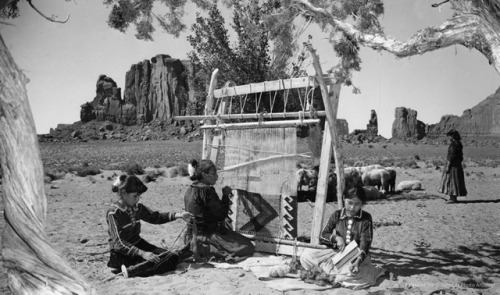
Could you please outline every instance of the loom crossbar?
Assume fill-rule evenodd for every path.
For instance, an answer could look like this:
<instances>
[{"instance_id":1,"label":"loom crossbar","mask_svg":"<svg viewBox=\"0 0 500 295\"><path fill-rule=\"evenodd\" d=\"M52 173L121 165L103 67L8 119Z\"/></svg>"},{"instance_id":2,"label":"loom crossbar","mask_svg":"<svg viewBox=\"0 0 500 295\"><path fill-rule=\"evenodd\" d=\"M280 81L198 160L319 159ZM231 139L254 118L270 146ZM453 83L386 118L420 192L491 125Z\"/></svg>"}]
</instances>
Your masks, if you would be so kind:
<instances>
[{"instance_id":1,"label":"loom crossbar","mask_svg":"<svg viewBox=\"0 0 500 295\"><path fill-rule=\"evenodd\" d=\"M315 87L319 85L316 78L313 76L308 76L306 77L302 77L270 81L263 82L259 83L255 83L243 85L238 86L226 87L219 89L214 90L213 94L215 98L229 97L257 93L290 89L302 88L311 87ZM325 77L325 83L328 85L334 85L335 83L334 78Z\"/></svg>"},{"instance_id":2,"label":"loom crossbar","mask_svg":"<svg viewBox=\"0 0 500 295\"><path fill-rule=\"evenodd\" d=\"M238 119L268 119L289 118L312 117L326 117L326 111L320 111L310 112L306 111L304 112L285 112L275 113L258 113L236 114L227 114L223 115L219 114L215 115L196 115L176 116L172 118L176 121L206 119L213 119L211 120L219 119L223 120Z\"/></svg>"},{"instance_id":3,"label":"loom crossbar","mask_svg":"<svg viewBox=\"0 0 500 295\"><path fill-rule=\"evenodd\" d=\"M255 122L233 123L222 124L208 125L204 125L199 128L204 129L242 129L263 128L267 128L288 127L297 126L307 124L313 124L321 122L319 119L306 119L306 120L270 121Z\"/></svg>"}]
</instances>

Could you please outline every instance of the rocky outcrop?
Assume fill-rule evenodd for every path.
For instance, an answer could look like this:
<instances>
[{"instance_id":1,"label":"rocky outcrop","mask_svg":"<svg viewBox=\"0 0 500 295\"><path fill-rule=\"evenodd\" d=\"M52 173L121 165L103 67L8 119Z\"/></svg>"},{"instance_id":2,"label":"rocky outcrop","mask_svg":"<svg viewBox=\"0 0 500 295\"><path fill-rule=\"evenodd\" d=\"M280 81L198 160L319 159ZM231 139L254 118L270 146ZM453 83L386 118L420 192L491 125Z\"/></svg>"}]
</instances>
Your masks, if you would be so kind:
<instances>
[{"instance_id":1,"label":"rocky outcrop","mask_svg":"<svg viewBox=\"0 0 500 295\"><path fill-rule=\"evenodd\" d=\"M121 97L121 91L113 79L101 74L96 84L96 96L92 102L83 104L81 108L80 118L83 124L92 120L103 121L108 121L125 125L132 125L148 123L154 120L167 121L174 116L181 115L186 106L189 99L188 70L183 62L168 55L160 54L149 60L145 60L131 66L130 70L125 74L125 88L123 101Z\"/></svg>"},{"instance_id":2,"label":"rocky outcrop","mask_svg":"<svg viewBox=\"0 0 500 295\"><path fill-rule=\"evenodd\" d=\"M444 137L450 129L457 129L463 137L467 137L500 138L500 87L495 93L489 96L477 105L470 109L465 110L461 116L449 115L443 115L439 123L429 125L417 120L417 111L403 107L396 108L395 117L392 128L392 138L399 139L420 139L424 137L433 138Z\"/></svg>"},{"instance_id":3,"label":"rocky outcrop","mask_svg":"<svg viewBox=\"0 0 500 295\"><path fill-rule=\"evenodd\" d=\"M500 87L495 93L489 96L483 101L471 109L468 109L463 112L462 116L446 115L442 117L439 123L435 124L429 125L428 130L428 137L437 137L444 136L448 130L455 129L459 131L462 136L487 137L500 137Z\"/></svg>"},{"instance_id":4,"label":"rocky outcrop","mask_svg":"<svg viewBox=\"0 0 500 295\"><path fill-rule=\"evenodd\" d=\"M367 133L370 135L378 135L378 122L377 115L375 110L371 110L371 116L368 124L367 125Z\"/></svg>"},{"instance_id":5,"label":"rocky outcrop","mask_svg":"<svg viewBox=\"0 0 500 295\"><path fill-rule=\"evenodd\" d=\"M422 122L417 120L417 111L408 108L402 107L397 107L395 111L395 119L392 126L392 138L401 139L422 139L426 134L426 125Z\"/></svg>"}]
</instances>

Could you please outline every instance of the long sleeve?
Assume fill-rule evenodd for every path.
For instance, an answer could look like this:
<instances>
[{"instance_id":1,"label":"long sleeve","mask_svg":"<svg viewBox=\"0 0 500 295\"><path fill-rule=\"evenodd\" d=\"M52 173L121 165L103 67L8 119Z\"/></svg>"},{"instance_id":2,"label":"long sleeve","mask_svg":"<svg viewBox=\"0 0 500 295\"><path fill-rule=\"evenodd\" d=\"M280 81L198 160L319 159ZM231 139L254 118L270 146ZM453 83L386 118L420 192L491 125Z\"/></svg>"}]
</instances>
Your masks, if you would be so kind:
<instances>
[{"instance_id":1,"label":"long sleeve","mask_svg":"<svg viewBox=\"0 0 500 295\"><path fill-rule=\"evenodd\" d=\"M367 218L363 220L362 220L361 224L360 241L359 248L366 254L368 254L369 250L370 249L373 237L373 224L371 215L367 214Z\"/></svg>"},{"instance_id":2,"label":"long sleeve","mask_svg":"<svg viewBox=\"0 0 500 295\"><path fill-rule=\"evenodd\" d=\"M162 224L176 220L175 215L175 213L171 212L161 213L157 211L153 211L147 207L142 204L138 204L138 218L152 224Z\"/></svg>"},{"instance_id":3,"label":"long sleeve","mask_svg":"<svg viewBox=\"0 0 500 295\"><path fill-rule=\"evenodd\" d=\"M333 246L334 244L336 233L335 229L339 218L338 217L338 213L340 212L336 211L330 217L323 229L320 236L320 241L324 244Z\"/></svg>"},{"instance_id":4,"label":"long sleeve","mask_svg":"<svg viewBox=\"0 0 500 295\"><path fill-rule=\"evenodd\" d=\"M133 243L123 238L121 235L125 227L130 227L130 223L127 222L125 214L119 210L115 209L113 210L109 210L107 214L107 218L110 248L115 251L127 255L134 256L138 255L139 249L133 245Z\"/></svg>"}]
</instances>

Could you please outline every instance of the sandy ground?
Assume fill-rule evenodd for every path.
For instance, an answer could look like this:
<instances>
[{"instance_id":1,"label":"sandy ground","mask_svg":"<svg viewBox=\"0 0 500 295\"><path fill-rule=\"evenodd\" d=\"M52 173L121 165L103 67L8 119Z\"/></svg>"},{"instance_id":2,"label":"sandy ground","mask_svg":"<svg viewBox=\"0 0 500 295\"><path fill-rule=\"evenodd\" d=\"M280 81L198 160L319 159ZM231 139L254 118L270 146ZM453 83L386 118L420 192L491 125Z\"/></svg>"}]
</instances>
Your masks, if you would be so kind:
<instances>
[{"instance_id":1,"label":"sandy ground","mask_svg":"<svg viewBox=\"0 0 500 295\"><path fill-rule=\"evenodd\" d=\"M303 290L286 292L286 294L500 294L500 207L500 168L466 167L469 174L466 178L469 197L459 199L459 204L444 204L443 195L436 192L441 175L440 171L432 168L398 169L398 181L418 179L422 181L424 190L396 194L384 200L372 201L365 205L364 209L372 214L375 226L372 258L375 264L390 270L398 277L394 280L382 279L378 285L366 290L353 291L341 288L322 291ZM146 278L117 278L108 282L102 282L113 275L106 266L108 257L107 228L105 213L109 205L117 196L110 191L111 183L110 177L119 171L105 171L97 176L78 177L68 173L65 178L45 185L48 206L46 232L54 246L68 262L94 286L98 294L281 294L282 292L269 288L252 273L241 269L218 269L203 265L181 265L176 273ZM141 202L160 211L179 211L183 206L183 194L190 182L187 177L160 178L156 182L148 182L149 191L142 197ZM143 237L153 243L175 249L181 246L183 240L179 237L185 225L183 221L175 221L164 225L150 225L143 222ZM300 203L298 215L299 221L299 236L310 234L313 208L309 203ZM0 293L10 294L6 285L5 270L0 268ZM327 204L327 217L336 209L336 204ZM0 225L3 229L2 217Z\"/></svg>"}]
</instances>

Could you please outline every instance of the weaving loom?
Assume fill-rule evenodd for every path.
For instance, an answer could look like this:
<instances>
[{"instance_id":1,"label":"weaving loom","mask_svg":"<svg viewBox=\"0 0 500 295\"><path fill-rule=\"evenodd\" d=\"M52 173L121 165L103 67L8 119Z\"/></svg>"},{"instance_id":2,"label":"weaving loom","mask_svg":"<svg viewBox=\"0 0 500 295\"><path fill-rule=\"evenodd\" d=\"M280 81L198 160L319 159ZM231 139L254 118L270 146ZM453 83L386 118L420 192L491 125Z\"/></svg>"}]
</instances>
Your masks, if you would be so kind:
<instances>
[{"instance_id":1,"label":"weaving loom","mask_svg":"<svg viewBox=\"0 0 500 295\"><path fill-rule=\"evenodd\" d=\"M324 248L316 243L302 243L297 241L297 185L296 180L297 162L300 157L311 157L297 152L297 126L304 126L310 124L319 124L318 116L325 116L325 111L314 111L313 95L318 83L315 77L308 76L239 86L226 87L215 90L213 79L205 108L204 125L200 128L204 130L203 157L211 159L218 167L220 186L231 186L234 195L229 220L233 229L254 240L257 251L294 255L305 247ZM295 91L295 98L299 98L301 111L287 112L287 107L290 91ZM245 112L248 107L247 102L256 104L252 112ZM276 99L280 100L281 110L276 110ZM317 241L320 237L312 237L311 241ZM329 86L333 85L332 80L327 80ZM323 144L332 145L327 139ZM195 118L186 116L182 119ZM321 226L321 220L316 227ZM328 150L331 157L330 146Z\"/></svg>"}]
</instances>

